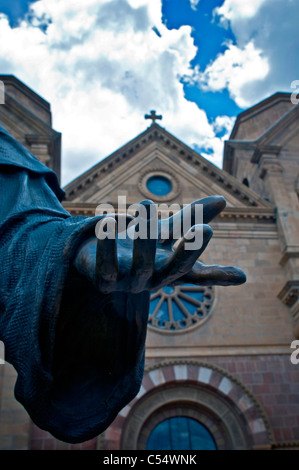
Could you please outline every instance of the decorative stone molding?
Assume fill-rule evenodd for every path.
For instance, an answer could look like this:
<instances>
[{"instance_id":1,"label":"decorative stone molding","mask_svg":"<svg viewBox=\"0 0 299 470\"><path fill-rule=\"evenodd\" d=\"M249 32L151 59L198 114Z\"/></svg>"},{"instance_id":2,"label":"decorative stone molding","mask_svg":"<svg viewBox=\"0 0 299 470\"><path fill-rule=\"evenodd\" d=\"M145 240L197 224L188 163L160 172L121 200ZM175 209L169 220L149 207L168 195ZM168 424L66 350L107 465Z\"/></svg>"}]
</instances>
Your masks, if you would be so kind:
<instances>
[{"instance_id":1,"label":"decorative stone molding","mask_svg":"<svg viewBox=\"0 0 299 470\"><path fill-rule=\"evenodd\" d=\"M299 338L299 280L289 280L281 290L278 295L278 297L289 309L292 317L294 329L294 334L296 338Z\"/></svg>"},{"instance_id":2,"label":"decorative stone molding","mask_svg":"<svg viewBox=\"0 0 299 470\"><path fill-rule=\"evenodd\" d=\"M264 179L268 173L275 174L280 174L284 171L281 165L276 156L271 155L267 154L263 154L259 160L259 178Z\"/></svg>"},{"instance_id":3,"label":"decorative stone molding","mask_svg":"<svg viewBox=\"0 0 299 470\"><path fill-rule=\"evenodd\" d=\"M52 156L54 148L53 141L49 137L37 135L25 135L26 141L30 146L30 150L40 161L46 165L48 165L51 159L51 154Z\"/></svg>"},{"instance_id":4,"label":"decorative stone molding","mask_svg":"<svg viewBox=\"0 0 299 470\"><path fill-rule=\"evenodd\" d=\"M276 214L274 209L269 208L254 208L230 207L226 207L224 211L219 214L215 220L215 222L218 218L220 223L226 221L230 222L243 221L257 223L266 223L275 224L276 220ZM63 206L73 215L85 215L94 216L98 204L92 203L84 203L68 201L64 201ZM114 206L117 208L117 201ZM114 205L113 202L110 203Z\"/></svg>"},{"instance_id":5,"label":"decorative stone molding","mask_svg":"<svg viewBox=\"0 0 299 470\"><path fill-rule=\"evenodd\" d=\"M281 147L280 146L268 145L258 145L255 149L251 159L251 163L259 163L259 162L264 154L270 155L272 156L276 156L280 153L281 149Z\"/></svg>"},{"instance_id":6,"label":"decorative stone molding","mask_svg":"<svg viewBox=\"0 0 299 470\"><path fill-rule=\"evenodd\" d=\"M284 249L281 260L280 261L280 265L284 266L291 258L298 258L299 256L299 245L294 245L296 246L288 246Z\"/></svg>"},{"instance_id":7,"label":"decorative stone molding","mask_svg":"<svg viewBox=\"0 0 299 470\"><path fill-rule=\"evenodd\" d=\"M46 146L50 154L53 150L53 143L52 139L46 136L40 135L31 134L27 134L25 137L27 143L31 146Z\"/></svg>"},{"instance_id":8,"label":"decorative stone molding","mask_svg":"<svg viewBox=\"0 0 299 470\"><path fill-rule=\"evenodd\" d=\"M155 169L147 170L140 175L140 179L138 185L140 192L147 198L152 200L152 199L158 202L167 202L172 200L179 195L181 190L179 181L175 174L170 170L165 171L158 168ZM147 183L149 179L154 176L161 176L166 178L170 180L172 184L172 189L167 195L163 196L158 196L150 192L147 187Z\"/></svg>"},{"instance_id":9,"label":"decorative stone molding","mask_svg":"<svg viewBox=\"0 0 299 470\"><path fill-rule=\"evenodd\" d=\"M244 204L248 207L271 207L271 205L265 201L252 191L229 174L218 168L182 142L173 136L157 124L153 124L144 132L127 144L100 162L81 176L70 183L64 188L66 192L66 199L71 199L78 196L79 191L87 189L95 180L101 176L105 176L109 172L115 169L124 162L128 163L131 158L143 149L151 144L155 145L156 150L169 152L169 149L174 157L191 165L197 173L207 176L212 180L212 184L220 185L233 196L238 198Z\"/></svg>"},{"instance_id":10,"label":"decorative stone molding","mask_svg":"<svg viewBox=\"0 0 299 470\"><path fill-rule=\"evenodd\" d=\"M227 371L212 364L195 360L175 360L171 361L164 361L146 368L141 388L136 398L120 412L118 416L106 432L104 448L111 449L128 449L133 450L145 445L142 434L150 417L161 409L188 405L196 407L199 413L203 409L207 410L210 418L216 419L222 423L226 431L226 438L229 439L231 448L238 449L250 449L259 448L270 449L275 440L273 436L266 412L256 398L243 383Z\"/></svg>"},{"instance_id":11,"label":"decorative stone molding","mask_svg":"<svg viewBox=\"0 0 299 470\"><path fill-rule=\"evenodd\" d=\"M292 307L298 299L299 295L299 280L289 280L291 281L287 281L287 282L283 288L279 293L278 296L282 301L283 303L289 307Z\"/></svg>"},{"instance_id":12,"label":"decorative stone molding","mask_svg":"<svg viewBox=\"0 0 299 470\"><path fill-rule=\"evenodd\" d=\"M299 441L287 441L283 442L280 442L273 445L273 449L286 449L295 450L299 450Z\"/></svg>"},{"instance_id":13,"label":"decorative stone molding","mask_svg":"<svg viewBox=\"0 0 299 470\"><path fill-rule=\"evenodd\" d=\"M274 209L258 208L252 208L226 207L226 209L218 215L219 218L222 222L224 218L225 219L234 221L235 220L245 220L255 222L253 223L260 222L265 222L276 223L276 214Z\"/></svg>"},{"instance_id":14,"label":"decorative stone molding","mask_svg":"<svg viewBox=\"0 0 299 470\"><path fill-rule=\"evenodd\" d=\"M178 393L178 396L185 395L186 402L179 400L177 404L170 404L170 406L163 406L154 411L150 417L145 421L140 431L140 434L138 440L138 450L145 450L148 438L156 426L166 419L177 417L186 417L197 421L203 425L209 432L212 436L217 450L224 450L232 448L232 443L223 423L215 415L215 414L204 408L199 408L197 404L192 404L192 397L194 401L194 390L191 388L186 388L178 386L176 389L170 389L164 392L168 399L172 399L173 393ZM162 400L159 396L158 400Z\"/></svg>"}]
</instances>

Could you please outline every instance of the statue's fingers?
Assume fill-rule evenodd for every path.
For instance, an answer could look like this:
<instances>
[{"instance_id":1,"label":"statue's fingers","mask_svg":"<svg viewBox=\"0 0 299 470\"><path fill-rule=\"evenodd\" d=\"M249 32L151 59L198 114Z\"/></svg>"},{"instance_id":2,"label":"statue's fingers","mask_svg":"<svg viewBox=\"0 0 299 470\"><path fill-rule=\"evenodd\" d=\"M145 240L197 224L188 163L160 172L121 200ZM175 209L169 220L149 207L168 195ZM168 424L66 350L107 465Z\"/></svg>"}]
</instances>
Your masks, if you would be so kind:
<instances>
[{"instance_id":1,"label":"statue's fingers","mask_svg":"<svg viewBox=\"0 0 299 470\"><path fill-rule=\"evenodd\" d=\"M169 244L178 239L188 230L195 225L208 223L212 220L225 208L226 204L225 198L221 196L211 196L194 201L168 219L164 219L160 221L159 239L161 244L165 245Z\"/></svg>"},{"instance_id":2,"label":"statue's fingers","mask_svg":"<svg viewBox=\"0 0 299 470\"><path fill-rule=\"evenodd\" d=\"M115 213L117 214L113 215L113 218L115 218L117 222L117 228L118 234L127 230L129 224L134 220L134 216L127 213Z\"/></svg>"},{"instance_id":3,"label":"statue's fingers","mask_svg":"<svg viewBox=\"0 0 299 470\"><path fill-rule=\"evenodd\" d=\"M190 284L206 286L211 286L216 285L225 286L240 285L246 282L246 276L244 272L239 268L232 266L227 267L216 265L206 265L197 261L190 272L180 279L180 282L176 282L177 285L185 283Z\"/></svg>"},{"instance_id":4,"label":"statue's fingers","mask_svg":"<svg viewBox=\"0 0 299 470\"><path fill-rule=\"evenodd\" d=\"M173 283L177 279L187 274L192 268L199 256L203 253L213 234L212 229L207 225L196 225L189 230L179 243L178 247L163 266L155 272L154 284L160 285L162 280L164 285ZM192 235L193 241L189 242Z\"/></svg>"},{"instance_id":5,"label":"statue's fingers","mask_svg":"<svg viewBox=\"0 0 299 470\"><path fill-rule=\"evenodd\" d=\"M156 249L158 230L158 216L156 206L152 201L147 201L141 201L140 206L142 206L137 219L138 223L135 229L133 248L133 259L131 272L133 289L139 292L143 290L154 272Z\"/></svg>"},{"instance_id":6,"label":"statue's fingers","mask_svg":"<svg viewBox=\"0 0 299 470\"><path fill-rule=\"evenodd\" d=\"M96 262L96 267L95 271L96 279L98 283L104 282L108 283L112 283L117 280L118 272L117 250L116 237L116 228L117 224L115 219L111 217L106 217L101 220L96 233L98 239L97 243Z\"/></svg>"},{"instance_id":7,"label":"statue's fingers","mask_svg":"<svg viewBox=\"0 0 299 470\"><path fill-rule=\"evenodd\" d=\"M199 203L203 205L203 223L206 224L208 223L215 218L218 214L222 212L226 206L226 201L224 197L222 196L216 195L218 196L213 196L207 197L202 199L195 203Z\"/></svg>"}]
</instances>

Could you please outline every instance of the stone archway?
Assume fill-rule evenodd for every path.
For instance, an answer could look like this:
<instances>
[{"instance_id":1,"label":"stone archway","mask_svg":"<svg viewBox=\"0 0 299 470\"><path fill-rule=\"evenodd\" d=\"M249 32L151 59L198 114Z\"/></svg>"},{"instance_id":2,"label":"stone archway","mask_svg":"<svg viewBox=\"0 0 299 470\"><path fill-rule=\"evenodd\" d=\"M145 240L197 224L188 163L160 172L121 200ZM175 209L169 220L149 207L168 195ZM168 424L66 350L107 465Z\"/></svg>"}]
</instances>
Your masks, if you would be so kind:
<instances>
[{"instance_id":1,"label":"stone archway","mask_svg":"<svg viewBox=\"0 0 299 470\"><path fill-rule=\"evenodd\" d=\"M104 439L104 448L115 449L127 449L132 450L145 448L145 441L151 427L159 415L164 410L182 407L186 410L191 409L196 410L197 416L201 415L201 422L206 416L207 427L212 427L213 433L218 441L218 448L244 449L271 448L273 438L266 413L260 404L244 384L225 370L212 364L189 360L175 360L162 362L146 369L139 395L128 405L124 408L106 432ZM218 427L214 423L218 423Z\"/></svg>"}]
</instances>

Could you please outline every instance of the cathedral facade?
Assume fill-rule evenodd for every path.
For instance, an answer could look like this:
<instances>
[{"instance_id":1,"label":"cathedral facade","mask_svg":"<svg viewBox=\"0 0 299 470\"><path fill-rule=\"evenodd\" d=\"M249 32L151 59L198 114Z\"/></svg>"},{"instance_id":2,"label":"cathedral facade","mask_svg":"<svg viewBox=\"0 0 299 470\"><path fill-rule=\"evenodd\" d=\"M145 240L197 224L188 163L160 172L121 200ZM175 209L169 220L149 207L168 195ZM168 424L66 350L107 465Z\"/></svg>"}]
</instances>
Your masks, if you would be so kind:
<instances>
[{"instance_id":1,"label":"cathedral facade","mask_svg":"<svg viewBox=\"0 0 299 470\"><path fill-rule=\"evenodd\" d=\"M237 287L207 287L184 285L175 288L165 287L152 295L148 323L145 372L141 388L136 398L123 409L109 428L102 434L89 442L73 445L58 441L49 434L37 428L13 396L15 372L9 364L0 365L0 449L100 449L104 450L167 449L266 449L299 448L299 362L295 351L299 346L299 310L298 303L299 281L299 107L291 102L290 93L276 93L240 114L237 118L229 140L224 143L223 170L215 166L155 122L155 114L150 115L153 121L142 133L67 185L63 205L73 215L94 216L100 208L117 209L121 197L128 209L141 200L150 199L156 203L161 218L195 200L212 195L223 195L227 202L226 208L211 224L213 236L200 261L209 264L240 267L247 275L247 283ZM38 158L60 175L61 134L52 129L50 105L13 76L0 76L5 85L5 104L0 106L0 123Z\"/></svg>"}]
</instances>

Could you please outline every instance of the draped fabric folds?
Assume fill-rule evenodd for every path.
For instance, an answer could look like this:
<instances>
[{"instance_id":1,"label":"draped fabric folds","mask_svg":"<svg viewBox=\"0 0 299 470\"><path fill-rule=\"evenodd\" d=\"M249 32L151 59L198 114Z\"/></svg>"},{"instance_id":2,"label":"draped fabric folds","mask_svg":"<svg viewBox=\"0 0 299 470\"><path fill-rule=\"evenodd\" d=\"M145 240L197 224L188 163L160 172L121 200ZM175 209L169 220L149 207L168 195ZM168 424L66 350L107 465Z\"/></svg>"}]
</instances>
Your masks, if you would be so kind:
<instances>
[{"instance_id":1,"label":"draped fabric folds","mask_svg":"<svg viewBox=\"0 0 299 470\"><path fill-rule=\"evenodd\" d=\"M138 392L142 379L144 363L144 337L134 346L139 333L133 299L125 293L118 293L117 300L111 295L101 295L89 281L75 271L73 261L81 244L95 234L95 225L100 218L73 217L64 209L61 203L64 193L59 186L55 173L41 163L0 125L0 338L5 344L5 359L13 365L17 372L15 395L38 426L50 432L59 439L73 443L85 441L103 432L119 412Z\"/></svg>"}]
</instances>

